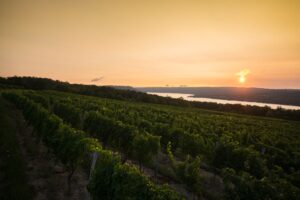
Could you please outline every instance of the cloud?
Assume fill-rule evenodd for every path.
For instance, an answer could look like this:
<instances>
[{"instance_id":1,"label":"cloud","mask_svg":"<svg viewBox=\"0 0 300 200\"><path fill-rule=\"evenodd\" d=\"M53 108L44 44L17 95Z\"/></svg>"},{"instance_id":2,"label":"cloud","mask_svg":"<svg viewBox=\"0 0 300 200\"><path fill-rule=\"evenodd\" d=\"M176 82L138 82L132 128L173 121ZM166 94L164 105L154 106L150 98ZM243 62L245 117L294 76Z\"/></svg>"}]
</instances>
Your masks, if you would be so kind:
<instances>
[{"instance_id":1,"label":"cloud","mask_svg":"<svg viewBox=\"0 0 300 200\"><path fill-rule=\"evenodd\" d=\"M244 77L248 75L249 73L250 75L250 70L248 69L244 69L240 71L241 72L236 73L236 76Z\"/></svg>"},{"instance_id":2,"label":"cloud","mask_svg":"<svg viewBox=\"0 0 300 200\"><path fill-rule=\"evenodd\" d=\"M101 77L95 78L90 81L92 82L98 82L102 80L103 80L104 77L103 76Z\"/></svg>"}]
</instances>

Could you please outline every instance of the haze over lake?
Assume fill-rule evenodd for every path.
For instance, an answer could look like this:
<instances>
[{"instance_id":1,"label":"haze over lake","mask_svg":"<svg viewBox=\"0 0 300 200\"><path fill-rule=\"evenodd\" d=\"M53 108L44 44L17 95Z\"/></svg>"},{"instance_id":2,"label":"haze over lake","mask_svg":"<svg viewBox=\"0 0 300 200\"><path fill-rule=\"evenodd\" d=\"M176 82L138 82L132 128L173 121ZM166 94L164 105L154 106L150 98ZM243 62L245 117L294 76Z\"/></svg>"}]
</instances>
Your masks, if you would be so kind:
<instances>
[{"instance_id":1,"label":"haze over lake","mask_svg":"<svg viewBox=\"0 0 300 200\"><path fill-rule=\"evenodd\" d=\"M265 103L255 102L243 101L231 100L217 99L209 98L193 97L193 94L174 93L170 93L152 92L147 92L148 94L152 94L165 97L178 98L182 98L185 100L190 101L209 102L223 104L236 104L247 105L263 107L267 106L273 109L276 109L280 107L285 109L294 110L300 110L300 106L296 106L277 104Z\"/></svg>"}]
</instances>

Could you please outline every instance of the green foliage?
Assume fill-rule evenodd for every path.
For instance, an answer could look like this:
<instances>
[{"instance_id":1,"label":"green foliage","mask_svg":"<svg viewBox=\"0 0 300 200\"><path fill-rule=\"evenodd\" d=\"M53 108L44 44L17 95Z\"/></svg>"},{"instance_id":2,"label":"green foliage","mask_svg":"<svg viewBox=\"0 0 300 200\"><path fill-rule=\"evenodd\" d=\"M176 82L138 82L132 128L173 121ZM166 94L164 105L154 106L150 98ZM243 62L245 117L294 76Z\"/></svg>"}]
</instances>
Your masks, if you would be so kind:
<instances>
[{"instance_id":1,"label":"green foliage","mask_svg":"<svg viewBox=\"0 0 300 200\"><path fill-rule=\"evenodd\" d=\"M81 114L79 109L78 109L74 106L72 106L71 102L55 102L53 108L53 113L62 118L67 123L73 126L73 127L80 128L81 122Z\"/></svg>"},{"instance_id":2,"label":"green foliage","mask_svg":"<svg viewBox=\"0 0 300 200\"><path fill-rule=\"evenodd\" d=\"M274 179L265 177L261 179L257 179L246 172L242 172L239 174L236 173L235 170L228 168L223 168L222 173L224 178L227 197L227 199L255 200L261 200L270 199L275 200L284 199L288 199L295 200L299 198L300 192L299 188L294 186L283 179L277 178Z\"/></svg>"},{"instance_id":3,"label":"green foliage","mask_svg":"<svg viewBox=\"0 0 300 200\"><path fill-rule=\"evenodd\" d=\"M48 99L41 95L39 95L32 91L28 91L30 92L25 92L24 95L25 96L29 98L35 102L41 104L43 107L48 108L49 108L50 105L48 104L50 104Z\"/></svg>"},{"instance_id":4,"label":"green foliage","mask_svg":"<svg viewBox=\"0 0 300 200\"><path fill-rule=\"evenodd\" d=\"M93 199L98 200L108 199L119 200L127 199L134 200L142 200L146 199L151 200L157 200L161 199L172 200L177 200L181 199L178 195L171 190L168 186L157 186L150 182L148 178L141 174L137 169L126 164L122 165L118 156L110 153L106 151L99 151L99 158L97 162L96 168L93 174L92 179L89 184L88 188L93 197Z\"/></svg>"},{"instance_id":5,"label":"green foliage","mask_svg":"<svg viewBox=\"0 0 300 200\"><path fill-rule=\"evenodd\" d=\"M154 155L155 156L157 154L160 149L160 137L156 136L153 136L149 134L145 133L146 134L140 134L135 136L133 140L133 154L136 159L137 160L141 163L148 163L152 161Z\"/></svg>"},{"instance_id":6,"label":"green foliage","mask_svg":"<svg viewBox=\"0 0 300 200\"><path fill-rule=\"evenodd\" d=\"M245 171L250 173L258 178L262 178L265 174L267 169L266 166L265 161L262 159L260 154L254 149L250 146L246 148L245 147L241 147L237 142L233 141L228 137L227 136L223 136L220 142L217 146L214 155L213 165L219 168L228 167L232 168L239 171Z\"/></svg>"},{"instance_id":7,"label":"green foliage","mask_svg":"<svg viewBox=\"0 0 300 200\"><path fill-rule=\"evenodd\" d=\"M201 192L199 187L201 183L200 172L200 159L201 158L197 157L194 159L189 156L188 155L184 163L181 163L176 166L176 169L178 177L190 188L195 191Z\"/></svg>"},{"instance_id":8,"label":"green foliage","mask_svg":"<svg viewBox=\"0 0 300 200\"><path fill-rule=\"evenodd\" d=\"M112 184L112 177L114 173L114 169L116 165L120 163L120 158L117 156L108 151L99 151L99 157L97 161L97 164L94 171L93 170L93 175L91 181L89 182L88 189L91 194L95 200L109 199L113 199L114 193L114 188Z\"/></svg>"},{"instance_id":9,"label":"green foliage","mask_svg":"<svg viewBox=\"0 0 300 200\"><path fill-rule=\"evenodd\" d=\"M189 155L187 156L185 161L183 162L179 162L179 163L175 161L174 156L172 152L172 146L171 142L169 142L166 149L169 159L171 160L172 166L178 177L181 181L182 182L186 184L191 190L195 191L199 194L201 194L201 190L200 185L201 187L201 182L200 165L201 161L199 157L193 158Z\"/></svg>"},{"instance_id":10,"label":"green foliage","mask_svg":"<svg viewBox=\"0 0 300 200\"><path fill-rule=\"evenodd\" d=\"M93 136L99 138L102 142L105 148L109 142L110 146L112 146L123 151L125 153L129 155L132 149L132 143L131 143L135 135L137 135L137 130L131 126L125 125L122 123L118 121L116 121L104 116L97 112L92 112L88 113L85 120L84 121L84 130L85 130Z\"/></svg>"},{"instance_id":11,"label":"green foliage","mask_svg":"<svg viewBox=\"0 0 300 200\"><path fill-rule=\"evenodd\" d=\"M163 187L157 186L150 182L148 178L140 173L136 168L125 164L121 164L119 156L110 151L102 150L100 145L96 139L88 138L84 132L73 128L63 123L61 119L47 111L38 104L20 94L11 92L7 93L1 94L7 99L12 102L23 111L25 117L36 130L36 136L42 140L55 155L67 168L70 172L68 179L69 181L75 169L82 164L87 156L94 152L98 152L99 158L95 169L92 175L92 179L89 183L88 188L94 199L157 199L161 198L170 199L180 199L176 193L165 186ZM149 147L150 154L158 151L159 143L159 137L148 135ZM122 131L133 132L126 126L120 125ZM112 135L111 138L117 137Z\"/></svg>"},{"instance_id":12,"label":"green foliage","mask_svg":"<svg viewBox=\"0 0 300 200\"><path fill-rule=\"evenodd\" d=\"M150 198L150 199L157 200L179 200L179 199L183 200L185 198L179 196L171 190L169 186L165 184L158 187L153 185L151 185L150 189L149 189L151 193Z\"/></svg>"},{"instance_id":13,"label":"green foliage","mask_svg":"<svg viewBox=\"0 0 300 200\"><path fill-rule=\"evenodd\" d=\"M13 102L20 108L21 108L25 117L29 122L34 127L37 137L43 140L53 152L60 161L65 164L70 171L74 171L77 166L82 162L84 157L90 152L91 148L100 148L100 146L95 143L94 139L89 139L87 140L84 132L76 130L62 123L60 119L50 113L39 105L21 95L13 93L4 93L4 98L5 97Z\"/></svg>"},{"instance_id":14,"label":"green foliage","mask_svg":"<svg viewBox=\"0 0 300 200\"><path fill-rule=\"evenodd\" d=\"M150 184L150 183L146 177L141 175L138 170L127 165L117 165L116 164L114 173L112 177L112 182L114 190L114 199L118 200L137 199L149 199L148 188L149 190Z\"/></svg>"},{"instance_id":15,"label":"green foliage","mask_svg":"<svg viewBox=\"0 0 300 200\"><path fill-rule=\"evenodd\" d=\"M295 120L300 121L300 111L296 110L287 110L280 108L274 110L268 107L247 106L236 104L220 104L209 102L191 102L180 99L175 99L167 97L162 97L155 95L150 95L143 92L139 92L130 88L125 87L122 89L118 89L114 87L100 86L91 85L71 84L67 82L56 81L47 78L29 77L15 77L1 78L0 76L0 88L23 88L37 90L55 90L65 92L81 94L105 98L131 101L167 105L171 105L186 108L190 107L214 110L218 111L229 112L259 116L274 117L283 119ZM287 91L281 92L280 91L274 96L281 96L286 97ZM297 91L290 91L291 95L297 96ZM294 103L299 104L295 98L291 98ZM270 102L274 103L274 99L266 99ZM283 98L279 98L282 103ZM262 96L265 100L266 95ZM268 93L270 91L264 91ZM291 101L290 97L289 101Z\"/></svg>"},{"instance_id":16,"label":"green foliage","mask_svg":"<svg viewBox=\"0 0 300 200\"><path fill-rule=\"evenodd\" d=\"M174 156L172 152L172 143L170 142L168 142L166 150L168 156L172 163L173 166L174 164L175 160L174 162Z\"/></svg>"},{"instance_id":17,"label":"green foliage","mask_svg":"<svg viewBox=\"0 0 300 200\"><path fill-rule=\"evenodd\" d=\"M282 199L288 199L299 187L299 180L298 175L300 167L300 124L292 121L279 120L242 115L238 115L194 109L140 103L75 95L75 94L46 91L47 92L35 92L52 102L62 102L76 107L85 118L83 129L91 136L99 139L104 145L134 157L141 162L149 161L146 150L150 141L143 136L148 135L160 137L160 144L163 149L170 149L166 152L172 153L173 168L180 180L192 189L200 190L201 181L191 180L192 168L192 158L201 157L201 165L210 171L217 172L225 168L230 168L234 170L236 179L242 181L231 181L227 190L227 194L235 195L234 199L239 199L255 191L263 193L271 190ZM37 107L27 104L29 122L36 123L37 130L40 124L38 120L46 118L42 112L38 115L33 115ZM48 139L47 134L37 133L41 139L46 141L55 142ZM192 156L189 161L181 162L188 155ZM51 126L55 128L57 123L55 119ZM240 188L236 184L239 184L245 188ZM229 189L234 188L233 192ZM172 145L168 146L170 141ZM153 152L148 148L149 152Z\"/></svg>"}]
</instances>

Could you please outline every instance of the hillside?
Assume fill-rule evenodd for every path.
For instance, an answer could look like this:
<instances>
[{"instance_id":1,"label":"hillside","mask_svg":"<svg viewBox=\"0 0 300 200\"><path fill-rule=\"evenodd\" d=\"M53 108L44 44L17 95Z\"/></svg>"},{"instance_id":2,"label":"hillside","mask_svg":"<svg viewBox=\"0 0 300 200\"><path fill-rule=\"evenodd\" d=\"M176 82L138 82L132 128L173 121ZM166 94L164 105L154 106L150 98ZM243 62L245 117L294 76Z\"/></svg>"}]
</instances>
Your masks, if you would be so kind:
<instances>
[{"instance_id":1,"label":"hillside","mask_svg":"<svg viewBox=\"0 0 300 200\"><path fill-rule=\"evenodd\" d=\"M123 100L134 102L138 102L151 103L165 105L171 105L181 107L190 107L206 109L218 111L228 112L251 115L271 117L300 121L300 110L287 110L279 108L275 110L268 107L248 106L243 106L239 104L233 104L235 105L227 104L221 104L205 102L192 102L186 101L182 99L176 99L165 97L161 97L157 95L150 95L146 93L134 90L130 87L119 87L99 86L93 85L71 84L70 83L46 78L30 77L15 77L0 78L0 88L8 89L11 88L18 88L38 90L54 90L73 93L112 99Z\"/></svg>"},{"instance_id":2,"label":"hillside","mask_svg":"<svg viewBox=\"0 0 300 200\"><path fill-rule=\"evenodd\" d=\"M93 148L87 151L82 145L93 146L95 141L86 139L97 139L101 148L93 177L90 181L88 188L94 199L112 199L108 194L120 196L137 199L144 195L149 195L149 199L158 199L158 195L162 195L161 199L178 199L177 193L182 198L193 199L295 199L299 196L300 142L300 127L299 123L292 121L250 116L205 110L191 107L172 106L88 96L65 92L39 90L35 91L22 89L2 89L2 96L22 110L26 119L35 127L36 133L34 137L40 138L50 151L66 166L66 170L72 172L73 167L79 167L89 171L90 161L86 160L88 152L99 151ZM156 186L153 188L161 188L150 194L145 184L149 181ZM66 127L56 129L56 122L65 124L57 127ZM106 185L107 181L113 181L114 185ZM44 130L43 125L54 128ZM70 155L74 156L71 160L67 159ZM166 183L170 186L160 186Z\"/></svg>"}]
</instances>

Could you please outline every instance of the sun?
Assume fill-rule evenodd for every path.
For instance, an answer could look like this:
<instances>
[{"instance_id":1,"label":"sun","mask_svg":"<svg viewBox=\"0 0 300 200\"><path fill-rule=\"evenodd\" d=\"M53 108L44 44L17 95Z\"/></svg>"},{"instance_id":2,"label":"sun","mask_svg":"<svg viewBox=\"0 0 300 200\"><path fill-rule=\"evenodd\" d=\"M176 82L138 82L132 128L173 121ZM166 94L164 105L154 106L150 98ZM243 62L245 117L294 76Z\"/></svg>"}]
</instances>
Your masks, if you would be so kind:
<instances>
[{"instance_id":1,"label":"sun","mask_svg":"<svg viewBox=\"0 0 300 200\"><path fill-rule=\"evenodd\" d=\"M239 78L239 82L243 84L243 82L244 84L246 80L245 76L240 76Z\"/></svg>"},{"instance_id":2,"label":"sun","mask_svg":"<svg viewBox=\"0 0 300 200\"><path fill-rule=\"evenodd\" d=\"M238 78L238 80L240 84L244 84L246 81L246 77L250 74L250 70L248 69L244 69L235 74Z\"/></svg>"}]
</instances>

